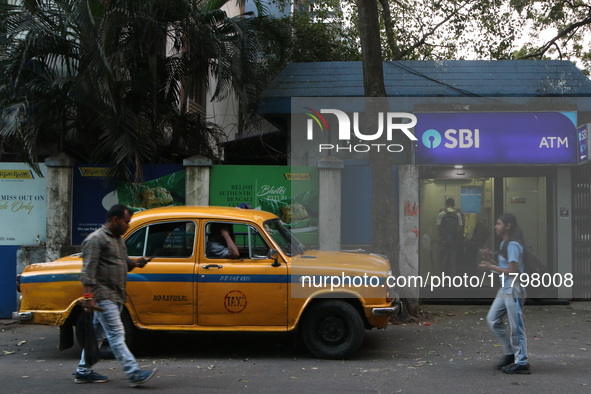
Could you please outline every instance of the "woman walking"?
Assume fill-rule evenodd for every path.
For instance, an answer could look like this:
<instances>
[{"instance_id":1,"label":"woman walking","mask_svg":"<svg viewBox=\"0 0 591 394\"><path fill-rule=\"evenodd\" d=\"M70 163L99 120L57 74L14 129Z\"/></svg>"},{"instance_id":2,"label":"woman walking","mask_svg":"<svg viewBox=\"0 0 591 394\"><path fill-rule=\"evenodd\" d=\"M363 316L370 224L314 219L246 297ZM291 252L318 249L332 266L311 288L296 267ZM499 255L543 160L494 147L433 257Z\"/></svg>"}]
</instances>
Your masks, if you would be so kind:
<instances>
[{"instance_id":1,"label":"woman walking","mask_svg":"<svg viewBox=\"0 0 591 394\"><path fill-rule=\"evenodd\" d=\"M505 355L497 365L504 373L513 374L530 374L527 352L527 343L522 311L526 296L525 290L521 285L519 278L508 274L519 274L524 273L523 257L524 239L522 231L518 226L516 217L509 213L502 213L496 221L495 231L503 240L501 244L498 259L498 265L493 261L489 250L482 250L483 261L479 264L480 269L493 271L499 273L502 286L492 304L487 317L487 322L504 347ZM502 320L506 314L510 325L510 335L508 336Z\"/></svg>"}]
</instances>

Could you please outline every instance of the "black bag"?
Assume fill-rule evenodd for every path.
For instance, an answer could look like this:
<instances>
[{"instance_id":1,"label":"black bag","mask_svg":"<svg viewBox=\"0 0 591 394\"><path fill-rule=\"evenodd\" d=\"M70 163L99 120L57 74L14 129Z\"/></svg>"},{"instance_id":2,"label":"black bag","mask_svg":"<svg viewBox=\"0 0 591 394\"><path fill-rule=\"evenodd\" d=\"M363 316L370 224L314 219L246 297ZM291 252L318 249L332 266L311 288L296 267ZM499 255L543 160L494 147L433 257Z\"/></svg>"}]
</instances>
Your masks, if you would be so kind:
<instances>
[{"instance_id":1,"label":"black bag","mask_svg":"<svg viewBox=\"0 0 591 394\"><path fill-rule=\"evenodd\" d=\"M93 313L82 312L77 321L76 330L76 334L78 342L84 349L85 361L86 366L91 366L97 363L101 357L99 348L93 323Z\"/></svg>"},{"instance_id":2,"label":"black bag","mask_svg":"<svg viewBox=\"0 0 591 394\"><path fill-rule=\"evenodd\" d=\"M446 212L442 218L440 225L440 235L443 242L454 242L458 239L459 231L459 224L458 215L456 211L446 211Z\"/></svg>"},{"instance_id":3,"label":"black bag","mask_svg":"<svg viewBox=\"0 0 591 394\"><path fill-rule=\"evenodd\" d=\"M524 269L527 274L531 275L536 273L542 275L546 270L545 264L541 260L533 251L531 247L524 247L523 255L523 259Z\"/></svg>"}]
</instances>

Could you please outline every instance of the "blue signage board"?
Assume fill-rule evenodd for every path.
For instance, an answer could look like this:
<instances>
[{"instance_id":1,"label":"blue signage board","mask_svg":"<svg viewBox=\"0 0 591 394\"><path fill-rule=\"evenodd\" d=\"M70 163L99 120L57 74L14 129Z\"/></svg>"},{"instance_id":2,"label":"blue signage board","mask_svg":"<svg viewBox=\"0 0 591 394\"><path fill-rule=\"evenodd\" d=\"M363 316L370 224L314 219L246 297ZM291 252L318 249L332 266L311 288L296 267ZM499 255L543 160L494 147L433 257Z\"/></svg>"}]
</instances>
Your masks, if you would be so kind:
<instances>
[{"instance_id":1,"label":"blue signage board","mask_svg":"<svg viewBox=\"0 0 591 394\"><path fill-rule=\"evenodd\" d=\"M588 142L589 124L586 124L578 128L578 147L579 151L578 153L579 159L579 163L583 163L587 161L589 152Z\"/></svg>"},{"instance_id":2,"label":"blue signage board","mask_svg":"<svg viewBox=\"0 0 591 394\"><path fill-rule=\"evenodd\" d=\"M74 169L73 186L72 245L79 245L92 232L105 223L107 211L112 205L119 204L125 205L135 212L151 208L174 205L185 205L185 170L183 165L142 165L142 171L145 183L115 185L107 175L107 168L103 165L81 164Z\"/></svg>"},{"instance_id":3,"label":"blue signage board","mask_svg":"<svg viewBox=\"0 0 591 394\"><path fill-rule=\"evenodd\" d=\"M482 197L482 190L481 186L461 186L461 214L476 213L481 213Z\"/></svg>"},{"instance_id":4,"label":"blue signage board","mask_svg":"<svg viewBox=\"0 0 591 394\"><path fill-rule=\"evenodd\" d=\"M17 267L17 252L21 245L7 245L9 246L0 245L0 271L3 275L0 275L0 319L10 319L12 315L12 312L16 311L17 301L16 283ZM7 227L17 227L15 226L4 226Z\"/></svg>"},{"instance_id":5,"label":"blue signage board","mask_svg":"<svg viewBox=\"0 0 591 394\"><path fill-rule=\"evenodd\" d=\"M575 113L545 112L504 112L502 113L416 113L417 123L415 127L416 143L416 164L423 165L454 164L576 164L578 160L578 143Z\"/></svg>"}]
</instances>

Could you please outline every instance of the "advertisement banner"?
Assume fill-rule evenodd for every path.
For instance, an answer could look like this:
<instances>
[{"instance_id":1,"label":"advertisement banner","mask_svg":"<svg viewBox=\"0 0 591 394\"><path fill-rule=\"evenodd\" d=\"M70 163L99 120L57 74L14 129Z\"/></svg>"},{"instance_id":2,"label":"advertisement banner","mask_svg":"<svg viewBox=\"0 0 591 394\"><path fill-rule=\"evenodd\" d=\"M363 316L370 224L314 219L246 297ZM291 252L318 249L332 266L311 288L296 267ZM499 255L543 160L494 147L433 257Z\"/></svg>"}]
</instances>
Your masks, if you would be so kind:
<instances>
[{"instance_id":1,"label":"advertisement banner","mask_svg":"<svg viewBox=\"0 0 591 394\"><path fill-rule=\"evenodd\" d=\"M46 226L46 196L47 192L46 179L46 164L39 164L43 177L37 175L26 163L0 163L0 224L0 273L0 318L10 318L12 313L16 308L16 257L18 248L22 245L33 245L45 242Z\"/></svg>"},{"instance_id":2,"label":"advertisement banner","mask_svg":"<svg viewBox=\"0 0 591 394\"><path fill-rule=\"evenodd\" d=\"M73 186L73 212L72 245L79 245L92 232L105 223L107 210L115 204L122 204L127 206L134 212L157 207L185 204L185 171L183 165L146 165L142 166L144 182L137 185L129 183L121 185L116 185L106 175L107 168L103 165L80 164L74 169Z\"/></svg>"},{"instance_id":3,"label":"advertisement banner","mask_svg":"<svg viewBox=\"0 0 591 394\"><path fill-rule=\"evenodd\" d=\"M244 166L218 165L212 167L210 191L210 206L220 206L235 207L243 203L248 203L255 209L259 209L273 213L282 219L301 242L308 245L316 245L318 241L318 171L316 167L264 166Z\"/></svg>"},{"instance_id":4,"label":"advertisement banner","mask_svg":"<svg viewBox=\"0 0 591 394\"><path fill-rule=\"evenodd\" d=\"M26 163L0 163L0 223L4 223L0 229L0 246L13 245L33 245L37 243L45 242L46 224L46 164L39 164L43 177L38 176Z\"/></svg>"}]
</instances>

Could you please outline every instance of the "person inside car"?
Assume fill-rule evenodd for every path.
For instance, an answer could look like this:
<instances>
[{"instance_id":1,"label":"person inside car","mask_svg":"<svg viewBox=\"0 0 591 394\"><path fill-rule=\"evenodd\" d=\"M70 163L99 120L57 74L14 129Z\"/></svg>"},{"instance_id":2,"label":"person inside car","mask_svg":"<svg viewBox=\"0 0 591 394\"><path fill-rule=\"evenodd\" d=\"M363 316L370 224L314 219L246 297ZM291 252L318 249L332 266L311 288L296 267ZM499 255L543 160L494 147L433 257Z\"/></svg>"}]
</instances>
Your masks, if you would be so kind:
<instances>
[{"instance_id":1,"label":"person inside car","mask_svg":"<svg viewBox=\"0 0 591 394\"><path fill-rule=\"evenodd\" d=\"M232 225L223 223L212 223L210 226L210 233L206 247L206 255L210 258L219 258L236 259L240 257L240 254L231 234L232 232Z\"/></svg>"}]
</instances>

